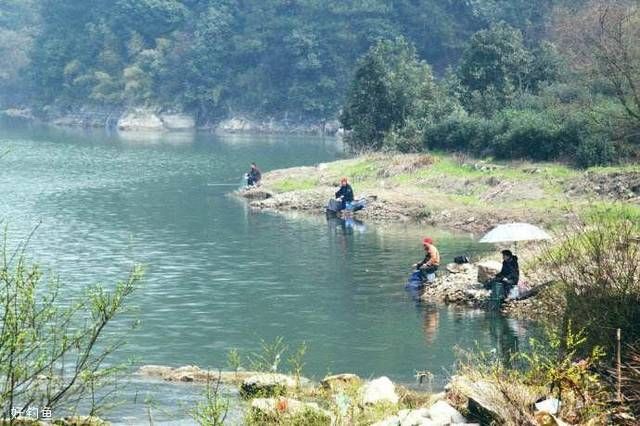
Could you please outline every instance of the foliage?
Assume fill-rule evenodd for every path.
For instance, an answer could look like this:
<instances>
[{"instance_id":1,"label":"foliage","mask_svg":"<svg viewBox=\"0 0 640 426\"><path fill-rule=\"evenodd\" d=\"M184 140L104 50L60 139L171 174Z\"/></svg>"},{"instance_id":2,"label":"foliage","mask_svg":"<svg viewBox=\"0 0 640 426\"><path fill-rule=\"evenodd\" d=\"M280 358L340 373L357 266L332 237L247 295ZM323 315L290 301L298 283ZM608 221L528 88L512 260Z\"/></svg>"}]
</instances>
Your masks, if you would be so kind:
<instances>
[{"instance_id":1,"label":"foliage","mask_svg":"<svg viewBox=\"0 0 640 426\"><path fill-rule=\"evenodd\" d=\"M499 23L486 30L482 30L473 35L458 65L457 74L462 88L463 102L468 111L475 112L488 117L497 111L512 103L515 97L526 91L536 91L543 81L552 81L556 79L559 67L559 60L552 45L546 43L530 49L525 46L522 32L504 23Z\"/></svg>"},{"instance_id":2,"label":"foliage","mask_svg":"<svg viewBox=\"0 0 640 426\"><path fill-rule=\"evenodd\" d=\"M585 330L586 347L603 346L610 355L615 353L615 329L621 328L623 342L634 343L640 340L640 331L637 326L640 316L640 245L637 240L640 233L640 223L637 211L621 206L597 207L585 214L581 220L568 228L563 236L561 248L549 250L545 256L546 265L557 278L559 285L549 301L558 315L548 319L557 326L571 322L574 327Z\"/></svg>"},{"instance_id":3,"label":"foliage","mask_svg":"<svg viewBox=\"0 0 640 426\"><path fill-rule=\"evenodd\" d=\"M634 121L636 126L640 125L640 74L637 70L640 66L640 48L638 42L640 38L640 8L637 1L590 1L581 8L560 8L556 13L555 32L558 43L574 69L595 81L605 82L610 88L613 94L623 107L629 118Z\"/></svg>"},{"instance_id":4,"label":"foliage","mask_svg":"<svg viewBox=\"0 0 640 426\"><path fill-rule=\"evenodd\" d=\"M124 343L121 338L111 342L103 337L108 325L125 310L125 304L129 297L138 286L142 276L142 269L136 266L127 279L118 283L111 292L97 285L87 289L85 293L69 302L61 303L62 284L55 279L43 284L43 275L38 265L27 262L23 247L12 254L6 250L6 239L2 252L0 271L0 316L2 323L0 334L0 418L8 419L13 409L24 409L28 406L50 407L53 411L62 406L76 408L81 403L89 403L91 415L97 414L112 392L102 392L98 398L97 390L107 384L111 385L121 366L104 367L105 358L116 350Z\"/></svg>"},{"instance_id":5,"label":"foliage","mask_svg":"<svg viewBox=\"0 0 640 426\"><path fill-rule=\"evenodd\" d=\"M185 109L196 114L202 123L232 113L270 115L293 120L334 118L341 106L358 59L379 40L402 36L416 45L417 54L440 70L456 62L469 35L495 22L505 21L523 30L529 39L536 39L544 33L544 24L549 12L546 6L533 7L524 0L476 0L469 2L443 2L435 0L371 0L355 2L306 0L248 0L240 2L228 0L115 0L111 2L96 0L0 0L0 39L4 40L6 69L12 76L22 69L27 81L11 79L7 87L32 96L42 105L72 106L76 103L120 106L139 102L172 109ZM113 84L97 86L96 73L109 76ZM65 79L65 68L71 63L77 64L73 79ZM141 92L131 85L133 70L136 82L144 82Z\"/></svg>"},{"instance_id":6,"label":"foliage","mask_svg":"<svg viewBox=\"0 0 640 426\"><path fill-rule=\"evenodd\" d=\"M190 413L191 417L201 426L220 426L224 425L229 409L229 401L221 397L221 375L219 374L217 378L212 378L207 381L206 387L204 393L204 400L199 402L196 406Z\"/></svg>"},{"instance_id":7,"label":"foliage","mask_svg":"<svg viewBox=\"0 0 640 426\"><path fill-rule=\"evenodd\" d=\"M288 346L284 342L283 337L278 337L272 342L267 342L261 339L261 350L258 352L253 352L249 358L249 362L251 369L256 371L273 372L279 371L279 367L282 360L282 355L288 350Z\"/></svg>"},{"instance_id":8,"label":"foliage","mask_svg":"<svg viewBox=\"0 0 640 426\"><path fill-rule=\"evenodd\" d=\"M408 118L417 113L421 103L427 97L433 97L434 86L429 66L417 59L415 48L401 37L391 41L382 39L369 51L359 63L340 119L343 127L351 132L347 140L349 144L357 149L366 148L381 149L386 134L393 129L403 128Z\"/></svg>"},{"instance_id":9,"label":"foliage","mask_svg":"<svg viewBox=\"0 0 640 426\"><path fill-rule=\"evenodd\" d=\"M533 404L541 397L556 397L562 401L560 417L573 420L579 424L602 421L610 409L607 402L610 395L603 380L593 369L604 354L599 347L588 348L583 330L575 333L569 324L565 331L547 328L542 339L531 338L528 350L512 354L512 359L507 363L490 353L478 352L462 352L459 358L459 373L473 381L482 381L491 385L496 392L487 390L483 397L495 407L499 409L503 424L518 425L535 425L539 423L534 419ZM591 354L589 358L579 359L579 354L586 350ZM456 381L452 391L456 392Z\"/></svg>"}]
</instances>

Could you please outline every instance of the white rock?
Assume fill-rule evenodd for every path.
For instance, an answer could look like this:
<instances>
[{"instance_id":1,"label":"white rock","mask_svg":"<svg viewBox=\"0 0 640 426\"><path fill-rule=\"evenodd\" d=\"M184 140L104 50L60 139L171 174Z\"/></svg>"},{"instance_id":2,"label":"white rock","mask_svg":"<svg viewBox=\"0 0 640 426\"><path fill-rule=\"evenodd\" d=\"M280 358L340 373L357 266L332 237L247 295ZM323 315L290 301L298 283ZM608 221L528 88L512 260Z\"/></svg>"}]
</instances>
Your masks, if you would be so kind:
<instances>
[{"instance_id":1,"label":"white rock","mask_svg":"<svg viewBox=\"0 0 640 426\"><path fill-rule=\"evenodd\" d=\"M163 114L159 116L165 128L169 130L190 130L195 128L195 121L193 117L189 115L185 114Z\"/></svg>"},{"instance_id":2,"label":"white rock","mask_svg":"<svg viewBox=\"0 0 640 426\"><path fill-rule=\"evenodd\" d=\"M449 425L453 423L465 423L466 419L461 415L459 411L454 408L445 401L441 401L443 400L437 402L429 408L428 413L430 417L434 424L441 425Z\"/></svg>"},{"instance_id":3,"label":"white rock","mask_svg":"<svg viewBox=\"0 0 640 426\"><path fill-rule=\"evenodd\" d=\"M382 376L364 385L363 390L363 404L375 404L379 402L390 402L393 404L397 404L399 400L399 397L395 391L395 386L387 376Z\"/></svg>"},{"instance_id":4,"label":"white rock","mask_svg":"<svg viewBox=\"0 0 640 426\"><path fill-rule=\"evenodd\" d=\"M398 416L393 416L375 423L370 426L400 426L400 420Z\"/></svg>"},{"instance_id":5,"label":"white rock","mask_svg":"<svg viewBox=\"0 0 640 426\"><path fill-rule=\"evenodd\" d=\"M431 426L436 424L429 418L429 409L425 408L420 409L412 410L404 410L403 409L399 414L400 419L400 426ZM400 414L404 411L406 411L404 416Z\"/></svg>"},{"instance_id":6,"label":"white rock","mask_svg":"<svg viewBox=\"0 0 640 426\"><path fill-rule=\"evenodd\" d=\"M117 126L119 130L138 130L157 131L161 131L165 129L162 121L154 112L143 109L135 109L124 114L118 121Z\"/></svg>"}]
</instances>

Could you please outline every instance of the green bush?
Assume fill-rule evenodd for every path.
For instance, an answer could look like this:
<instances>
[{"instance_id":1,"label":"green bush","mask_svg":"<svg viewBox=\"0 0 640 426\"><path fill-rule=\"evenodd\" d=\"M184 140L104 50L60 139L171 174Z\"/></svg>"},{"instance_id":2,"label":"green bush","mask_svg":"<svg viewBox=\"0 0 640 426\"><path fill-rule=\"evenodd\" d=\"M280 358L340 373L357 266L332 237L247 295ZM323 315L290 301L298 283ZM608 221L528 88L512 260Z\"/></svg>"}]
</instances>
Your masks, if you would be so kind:
<instances>
[{"instance_id":1,"label":"green bush","mask_svg":"<svg viewBox=\"0 0 640 426\"><path fill-rule=\"evenodd\" d=\"M577 166L586 168L593 166L603 166L615 163L617 156L616 148L610 139L610 138L605 135L589 135L578 147L575 156L575 162Z\"/></svg>"},{"instance_id":2,"label":"green bush","mask_svg":"<svg viewBox=\"0 0 640 426\"><path fill-rule=\"evenodd\" d=\"M558 284L545 301L557 314L547 320L559 327L570 322L578 329L584 329L588 348L603 346L609 355L615 354L615 335L617 327L621 329L623 341L632 344L640 341L640 282L640 245L637 240L640 233L640 217L637 210L623 205L596 209L566 229L561 246L548 251L544 257L548 268L557 279Z\"/></svg>"},{"instance_id":3,"label":"green bush","mask_svg":"<svg viewBox=\"0 0 640 426\"><path fill-rule=\"evenodd\" d=\"M478 116L457 114L458 115L452 115L440 122L427 128L425 131L423 140L424 146L428 149L442 149L452 151L469 151L481 154L491 150L491 146L496 135L500 132L499 123Z\"/></svg>"}]
</instances>

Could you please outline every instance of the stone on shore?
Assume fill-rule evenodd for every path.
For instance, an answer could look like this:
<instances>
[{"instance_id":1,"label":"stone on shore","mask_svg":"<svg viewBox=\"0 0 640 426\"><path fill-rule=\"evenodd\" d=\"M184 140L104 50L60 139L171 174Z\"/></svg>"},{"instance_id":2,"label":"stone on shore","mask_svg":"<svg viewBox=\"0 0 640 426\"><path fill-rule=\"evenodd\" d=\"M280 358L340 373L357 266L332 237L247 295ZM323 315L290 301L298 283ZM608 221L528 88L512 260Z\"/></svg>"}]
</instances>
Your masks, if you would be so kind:
<instances>
[{"instance_id":1,"label":"stone on shore","mask_svg":"<svg viewBox=\"0 0 640 426\"><path fill-rule=\"evenodd\" d=\"M428 415L434 423L441 425L446 425L458 423L465 423L466 420L459 411L454 408L448 403L442 400L437 402L428 409Z\"/></svg>"},{"instance_id":2,"label":"stone on shore","mask_svg":"<svg viewBox=\"0 0 640 426\"><path fill-rule=\"evenodd\" d=\"M180 131L191 130L195 129L196 124L194 119L192 116L182 113L176 113L172 114L161 114L159 118L162 122L164 127L168 130L175 131Z\"/></svg>"},{"instance_id":3,"label":"stone on shore","mask_svg":"<svg viewBox=\"0 0 640 426\"><path fill-rule=\"evenodd\" d=\"M246 398L258 397L267 397L278 396L286 394L288 390L293 389L301 385L306 385L310 383L309 379L301 378L299 382L293 377L287 375L275 373L260 373L247 378L242 383L240 389L241 395Z\"/></svg>"},{"instance_id":4,"label":"stone on shore","mask_svg":"<svg viewBox=\"0 0 640 426\"><path fill-rule=\"evenodd\" d=\"M445 401L439 401L429 408L422 408L410 410L408 409L401 410L395 415L376 423L375 426L441 426L461 424L467 424L466 419L458 411Z\"/></svg>"},{"instance_id":5,"label":"stone on shore","mask_svg":"<svg viewBox=\"0 0 640 426\"><path fill-rule=\"evenodd\" d=\"M363 404L370 404L372 405L381 402L389 402L393 404L397 404L399 400L399 397L395 390L395 386L391 380L387 376L383 376L365 384L363 387L363 395L362 400Z\"/></svg>"},{"instance_id":6,"label":"stone on shore","mask_svg":"<svg viewBox=\"0 0 640 426\"><path fill-rule=\"evenodd\" d=\"M448 271L453 274L466 273L473 269L473 265L469 263L457 264L459 263L449 263L446 267L447 271Z\"/></svg>"},{"instance_id":7,"label":"stone on shore","mask_svg":"<svg viewBox=\"0 0 640 426\"><path fill-rule=\"evenodd\" d=\"M219 380L226 383L234 383L239 382L261 373L253 371L228 371L206 370L196 366L184 366L176 368L158 365L144 365L138 371L138 373L145 376L158 378L170 382L184 382L205 383Z\"/></svg>"},{"instance_id":8,"label":"stone on shore","mask_svg":"<svg viewBox=\"0 0 640 426\"><path fill-rule=\"evenodd\" d=\"M346 388L355 385L359 385L362 381L360 377L354 374L348 373L344 373L342 374L332 375L324 378L321 382L322 387L329 390L334 391Z\"/></svg>"},{"instance_id":9,"label":"stone on shore","mask_svg":"<svg viewBox=\"0 0 640 426\"><path fill-rule=\"evenodd\" d=\"M161 131L165 130L163 123L158 115L151 111L143 109L134 109L121 116L117 123L117 129L125 131Z\"/></svg>"},{"instance_id":10,"label":"stone on shore","mask_svg":"<svg viewBox=\"0 0 640 426\"><path fill-rule=\"evenodd\" d=\"M492 280L495 276L501 269L502 265L501 263L496 261L489 260L487 261L483 261L476 264L477 268L477 281L480 283L485 284Z\"/></svg>"}]
</instances>

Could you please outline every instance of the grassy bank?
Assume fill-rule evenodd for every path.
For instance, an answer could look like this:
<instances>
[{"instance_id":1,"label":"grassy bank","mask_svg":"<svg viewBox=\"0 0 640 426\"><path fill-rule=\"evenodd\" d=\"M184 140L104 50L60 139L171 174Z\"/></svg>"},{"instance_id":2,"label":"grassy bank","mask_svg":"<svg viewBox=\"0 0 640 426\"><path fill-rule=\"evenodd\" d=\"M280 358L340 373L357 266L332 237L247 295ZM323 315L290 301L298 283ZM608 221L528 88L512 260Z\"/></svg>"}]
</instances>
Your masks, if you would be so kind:
<instances>
[{"instance_id":1,"label":"grassy bank","mask_svg":"<svg viewBox=\"0 0 640 426\"><path fill-rule=\"evenodd\" d=\"M381 221L408 220L462 230L483 232L498 222L523 221L537 223L551 228L563 222L574 213L590 207L622 200L640 211L640 165L578 170L558 163L494 162L474 159L463 155L426 154L368 154L345 160L308 167L290 168L266 173L257 198L265 198L252 201L252 207L279 210L295 210L320 212L338 185L340 177L345 176L349 178L357 197L365 196L370 197L369 207L360 213L361 218ZM255 191L249 191L246 196L255 197Z\"/></svg>"}]
</instances>

